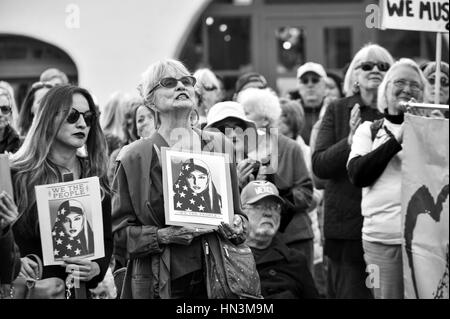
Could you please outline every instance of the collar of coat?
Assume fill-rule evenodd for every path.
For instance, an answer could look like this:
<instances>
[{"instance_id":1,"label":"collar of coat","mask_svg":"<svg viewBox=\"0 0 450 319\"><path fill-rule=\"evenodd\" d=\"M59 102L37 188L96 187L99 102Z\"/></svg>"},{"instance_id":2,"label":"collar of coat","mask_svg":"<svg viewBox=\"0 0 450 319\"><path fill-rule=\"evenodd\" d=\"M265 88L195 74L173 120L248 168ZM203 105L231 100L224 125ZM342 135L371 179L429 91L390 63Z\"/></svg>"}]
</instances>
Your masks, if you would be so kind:
<instances>
[{"instance_id":1,"label":"collar of coat","mask_svg":"<svg viewBox=\"0 0 450 319\"><path fill-rule=\"evenodd\" d=\"M270 245L259 254L259 259L255 260L257 265L265 264L266 263L270 263L281 260L287 260L288 262L292 259L292 255L289 248L285 245L281 239L278 233L273 239Z\"/></svg>"}]
</instances>

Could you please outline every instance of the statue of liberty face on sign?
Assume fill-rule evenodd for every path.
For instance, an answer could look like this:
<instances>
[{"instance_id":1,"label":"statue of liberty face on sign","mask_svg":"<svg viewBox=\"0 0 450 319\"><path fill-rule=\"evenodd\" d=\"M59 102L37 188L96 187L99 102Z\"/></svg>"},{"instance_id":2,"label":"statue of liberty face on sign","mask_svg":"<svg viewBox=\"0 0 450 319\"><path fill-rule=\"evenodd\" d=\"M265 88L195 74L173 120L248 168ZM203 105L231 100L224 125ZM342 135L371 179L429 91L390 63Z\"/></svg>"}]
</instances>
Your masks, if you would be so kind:
<instances>
[{"instance_id":1,"label":"statue of liberty face on sign","mask_svg":"<svg viewBox=\"0 0 450 319\"><path fill-rule=\"evenodd\" d=\"M63 202L58 208L57 215L52 231L53 247L53 251L55 260L71 257L81 257L92 254L94 253L93 236L92 230L87 220L84 206L79 201L71 199Z\"/></svg>"},{"instance_id":2,"label":"statue of liberty face on sign","mask_svg":"<svg viewBox=\"0 0 450 319\"><path fill-rule=\"evenodd\" d=\"M174 206L175 210L181 210L189 212L193 212L221 214L222 205L221 198L216 189L212 180L209 168L206 163L198 159L193 159L191 158L183 162L178 178L173 187L175 193L174 198Z\"/></svg>"}]
</instances>

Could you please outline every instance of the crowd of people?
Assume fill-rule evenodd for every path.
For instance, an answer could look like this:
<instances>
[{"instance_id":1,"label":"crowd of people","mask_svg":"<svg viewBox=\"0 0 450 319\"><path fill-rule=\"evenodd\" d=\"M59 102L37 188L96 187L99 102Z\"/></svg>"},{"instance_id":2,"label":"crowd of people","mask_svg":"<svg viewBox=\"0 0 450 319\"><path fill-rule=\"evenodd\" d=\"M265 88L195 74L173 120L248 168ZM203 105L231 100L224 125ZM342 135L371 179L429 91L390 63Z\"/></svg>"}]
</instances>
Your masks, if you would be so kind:
<instances>
[{"instance_id":1,"label":"crowd of people","mask_svg":"<svg viewBox=\"0 0 450 319\"><path fill-rule=\"evenodd\" d=\"M89 298L157 299L170 298L213 298L205 256L209 248L225 240L235 246L243 245L251 248L263 298L343 298L356 299L403 298L401 234L401 167L405 102L411 101L433 103L437 93L442 104L449 104L449 65L441 61L440 93L434 92L436 63L432 61L420 66L409 58L394 59L386 49L376 44L367 44L357 52L342 75L327 71L319 63L307 62L297 70L298 89L282 97L269 85L263 74L255 72L244 74L237 79L233 96L225 94L222 79L210 69L203 68L191 73L182 62L170 59L155 62L143 73L137 94L115 92L104 105L99 105L91 92L70 83L64 73L54 68L46 70L30 88L22 104L18 107L11 85L0 81L0 153L8 154L14 194L0 193L0 285L9 285L18 277L38 278L37 263L29 255L43 256L34 186L62 182L64 173L72 173L75 180L95 176L101 181L104 258L91 260L77 257L66 258L63 265L43 267L42 278L56 277L65 280L69 274L85 284ZM163 146L179 151L225 153L231 158L226 168L230 176L233 219L230 223L223 223L214 230L188 226L170 226L166 224L161 152ZM190 184L198 182L209 170L199 161L192 160L185 165L189 178L180 175L180 183ZM375 288L366 285L366 267L375 263L380 269L380 285ZM206 196L205 204L212 213L220 213L220 198ZM215 185L208 179L204 187L208 194L215 194ZM185 134L174 139L172 132L181 128Z\"/></svg>"}]
</instances>

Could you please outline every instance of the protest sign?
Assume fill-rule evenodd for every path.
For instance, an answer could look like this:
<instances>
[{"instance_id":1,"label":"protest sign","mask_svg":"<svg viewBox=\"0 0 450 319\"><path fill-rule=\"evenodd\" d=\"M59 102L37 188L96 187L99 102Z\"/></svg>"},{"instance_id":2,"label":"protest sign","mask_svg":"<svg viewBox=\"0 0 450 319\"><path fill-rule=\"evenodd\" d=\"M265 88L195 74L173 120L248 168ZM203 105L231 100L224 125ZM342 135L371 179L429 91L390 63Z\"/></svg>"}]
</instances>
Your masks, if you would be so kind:
<instances>
[{"instance_id":1,"label":"protest sign","mask_svg":"<svg viewBox=\"0 0 450 319\"><path fill-rule=\"evenodd\" d=\"M185 152L173 151L167 148L162 148L163 180L166 225L190 226L205 229L213 229L222 222L231 223L233 218L233 201L231 185L228 154L203 152Z\"/></svg>"},{"instance_id":2,"label":"protest sign","mask_svg":"<svg viewBox=\"0 0 450 319\"><path fill-rule=\"evenodd\" d=\"M382 21L381 25L382 29L396 29L422 31L437 32L449 32L449 4L448 0L380 0L380 6L382 14Z\"/></svg>"},{"instance_id":3,"label":"protest sign","mask_svg":"<svg viewBox=\"0 0 450 319\"><path fill-rule=\"evenodd\" d=\"M0 154L0 193L4 191L6 191L13 199L13 190L10 171L9 160L8 155L2 154Z\"/></svg>"},{"instance_id":4,"label":"protest sign","mask_svg":"<svg viewBox=\"0 0 450 319\"><path fill-rule=\"evenodd\" d=\"M85 258L90 260L104 257L103 224L100 187L98 176L73 181L39 186L35 187L39 221L44 265L56 265L63 264L63 259L69 257L76 257Z\"/></svg>"},{"instance_id":5,"label":"protest sign","mask_svg":"<svg viewBox=\"0 0 450 319\"><path fill-rule=\"evenodd\" d=\"M395 29L436 32L436 59L437 65L436 69L435 92L440 92L440 79L441 73L440 68L442 45L442 33L449 33L449 0L380 0L381 14L381 29ZM439 104L439 94L436 93L434 103Z\"/></svg>"},{"instance_id":6,"label":"protest sign","mask_svg":"<svg viewBox=\"0 0 450 319\"><path fill-rule=\"evenodd\" d=\"M403 148L402 177L403 270L404 278L405 298L426 298L449 299L449 172L449 119L428 118L406 114Z\"/></svg>"}]
</instances>

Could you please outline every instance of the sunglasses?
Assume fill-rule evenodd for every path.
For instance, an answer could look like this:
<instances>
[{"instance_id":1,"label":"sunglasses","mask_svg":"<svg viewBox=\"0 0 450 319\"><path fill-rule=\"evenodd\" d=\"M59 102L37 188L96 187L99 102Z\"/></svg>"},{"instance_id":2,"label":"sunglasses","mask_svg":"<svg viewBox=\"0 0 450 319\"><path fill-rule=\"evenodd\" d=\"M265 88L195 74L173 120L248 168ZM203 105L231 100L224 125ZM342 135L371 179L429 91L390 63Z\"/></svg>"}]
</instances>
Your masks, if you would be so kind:
<instances>
[{"instance_id":1,"label":"sunglasses","mask_svg":"<svg viewBox=\"0 0 450 319\"><path fill-rule=\"evenodd\" d=\"M72 109L66 119L66 121L71 124L72 124L76 123L79 119L80 115L82 115L86 124L86 126L90 127L94 122L96 118L96 117L95 113L91 111L87 111L83 113L80 112L75 109Z\"/></svg>"},{"instance_id":2,"label":"sunglasses","mask_svg":"<svg viewBox=\"0 0 450 319\"><path fill-rule=\"evenodd\" d=\"M305 85L311 82L311 83L315 84L319 83L320 79L320 77L316 76L305 76L300 78L300 82Z\"/></svg>"},{"instance_id":3,"label":"sunglasses","mask_svg":"<svg viewBox=\"0 0 450 319\"><path fill-rule=\"evenodd\" d=\"M446 77L441 77L440 80L440 85L443 87L449 87L449 79L445 78ZM432 78L427 79L428 81L431 85L435 85L435 83L436 79L434 77Z\"/></svg>"},{"instance_id":4,"label":"sunglasses","mask_svg":"<svg viewBox=\"0 0 450 319\"><path fill-rule=\"evenodd\" d=\"M390 68L390 64L385 62L373 62L369 61L367 62L362 62L358 67L357 65L356 69L360 68L364 71L371 71L376 65L378 69L378 70L384 72L385 72Z\"/></svg>"},{"instance_id":5,"label":"sunglasses","mask_svg":"<svg viewBox=\"0 0 450 319\"><path fill-rule=\"evenodd\" d=\"M192 76L184 76L178 79L171 77L167 77L163 78L149 91L148 95L149 95L160 86L167 88L172 88L176 87L179 81L185 86L194 87L196 83L196 78Z\"/></svg>"},{"instance_id":6,"label":"sunglasses","mask_svg":"<svg viewBox=\"0 0 450 319\"><path fill-rule=\"evenodd\" d=\"M7 114L11 113L11 108L10 106L2 105L1 107L0 105L0 110L3 115L9 115Z\"/></svg>"}]
</instances>

